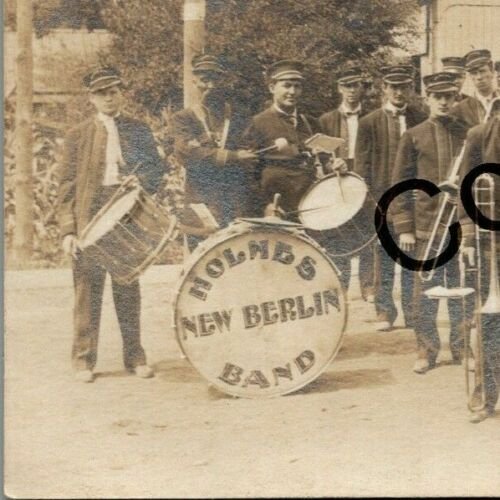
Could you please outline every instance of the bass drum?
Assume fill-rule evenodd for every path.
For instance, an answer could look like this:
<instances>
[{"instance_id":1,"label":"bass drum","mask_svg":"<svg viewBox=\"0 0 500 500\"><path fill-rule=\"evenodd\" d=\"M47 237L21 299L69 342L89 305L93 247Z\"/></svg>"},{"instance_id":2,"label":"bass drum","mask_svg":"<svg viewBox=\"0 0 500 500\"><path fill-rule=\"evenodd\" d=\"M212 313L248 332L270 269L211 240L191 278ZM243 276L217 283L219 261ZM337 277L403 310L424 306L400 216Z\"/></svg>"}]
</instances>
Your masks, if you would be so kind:
<instances>
[{"instance_id":1,"label":"bass drum","mask_svg":"<svg viewBox=\"0 0 500 500\"><path fill-rule=\"evenodd\" d=\"M346 175L341 176L330 174L314 183L304 195L299 205L299 219L306 229L307 233L322 245L332 257L353 255L359 252L376 238L376 229L374 223L374 217L377 204L369 192L368 186L360 176L349 171Z\"/></svg>"},{"instance_id":2,"label":"bass drum","mask_svg":"<svg viewBox=\"0 0 500 500\"><path fill-rule=\"evenodd\" d=\"M314 241L293 225L270 224L264 218L260 221L239 221L205 240L190 256L179 283L174 308L174 319L177 339L184 354L205 379L222 391L232 395L250 398L267 398L292 392L311 382L326 369L340 348L347 320L347 302L341 287L336 267Z\"/></svg>"}]
</instances>

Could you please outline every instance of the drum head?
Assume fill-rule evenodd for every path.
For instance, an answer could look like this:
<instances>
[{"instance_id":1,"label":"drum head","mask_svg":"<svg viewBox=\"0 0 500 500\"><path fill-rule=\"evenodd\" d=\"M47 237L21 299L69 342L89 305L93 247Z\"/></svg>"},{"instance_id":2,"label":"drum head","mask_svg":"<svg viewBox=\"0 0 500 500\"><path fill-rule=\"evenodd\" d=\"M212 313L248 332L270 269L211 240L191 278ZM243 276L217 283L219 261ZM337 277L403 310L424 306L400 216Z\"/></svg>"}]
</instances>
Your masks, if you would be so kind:
<instances>
[{"instance_id":1,"label":"drum head","mask_svg":"<svg viewBox=\"0 0 500 500\"><path fill-rule=\"evenodd\" d=\"M328 176L315 183L304 196L299 206L299 218L305 227L313 230L322 231L339 227L351 219L362 209L368 193L368 189L364 181L355 174L350 173L340 177L333 175Z\"/></svg>"},{"instance_id":2,"label":"drum head","mask_svg":"<svg viewBox=\"0 0 500 500\"><path fill-rule=\"evenodd\" d=\"M82 248L86 247L93 244L113 229L119 220L131 211L138 198L138 190L133 190L120 197L104 211L100 211L93 219L86 228L82 236L80 244Z\"/></svg>"},{"instance_id":3,"label":"drum head","mask_svg":"<svg viewBox=\"0 0 500 500\"><path fill-rule=\"evenodd\" d=\"M175 308L175 325L181 349L200 374L221 390L232 395L253 398L270 397L291 392L305 385L317 377L329 364L339 349L347 320L346 300L333 264L310 238L285 231L254 228L238 234L224 234L222 238L213 237L194 253L179 286Z\"/></svg>"}]
</instances>

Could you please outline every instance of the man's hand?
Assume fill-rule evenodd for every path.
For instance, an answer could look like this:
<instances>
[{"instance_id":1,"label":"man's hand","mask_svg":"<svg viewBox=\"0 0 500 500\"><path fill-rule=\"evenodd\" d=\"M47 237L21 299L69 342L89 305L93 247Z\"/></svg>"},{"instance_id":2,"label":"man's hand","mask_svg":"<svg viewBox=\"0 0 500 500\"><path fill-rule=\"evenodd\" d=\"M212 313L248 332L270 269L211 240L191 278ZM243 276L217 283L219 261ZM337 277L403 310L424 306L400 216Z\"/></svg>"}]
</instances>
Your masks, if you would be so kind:
<instances>
[{"instance_id":1,"label":"man's hand","mask_svg":"<svg viewBox=\"0 0 500 500\"><path fill-rule=\"evenodd\" d=\"M243 149L241 149L236 151L236 157L237 161L242 162L254 162L258 160L258 155L253 152L249 150Z\"/></svg>"},{"instance_id":2,"label":"man's hand","mask_svg":"<svg viewBox=\"0 0 500 500\"><path fill-rule=\"evenodd\" d=\"M62 248L64 252L67 256L71 256L75 260L78 256L78 252L79 248L78 245L78 241L75 235L71 234L64 236L62 244Z\"/></svg>"},{"instance_id":3,"label":"man's hand","mask_svg":"<svg viewBox=\"0 0 500 500\"><path fill-rule=\"evenodd\" d=\"M460 251L464 264L468 267L473 267L475 264L475 248L472 246L461 246Z\"/></svg>"},{"instance_id":4,"label":"man's hand","mask_svg":"<svg viewBox=\"0 0 500 500\"><path fill-rule=\"evenodd\" d=\"M415 235L412 233L402 233L399 238L399 246L401 250L405 252L409 252L413 251L415 246L416 240Z\"/></svg>"},{"instance_id":5,"label":"man's hand","mask_svg":"<svg viewBox=\"0 0 500 500\"><path fill-rule=\"evenodd\" d=\"M345 160L341 158L334 158L332 162L331 163L331 167L333 171L339 173L340 175L344 175L348 173L348 168L347 164Z\"/></svg>"},{"instance_id":6,"label":"man's hand","mask_svg":"<svg viewBox=\"0 0 500 500\"><path fill-rule=\"evenodd\" d=\"M136 175L132 174L132 175L125 176L122 180L121 187L124 188L135 188L140 186L140 184L139 180Z\"/></svg>"},{"instance_id":7,"label":"man's hand","mask_svg":"<svg viewBox=\"0 0 500 500\"><path fill-rule=\"evenodd\" d=\"M285 214L284 210L279 207L278 207L273 203L269 203L265 208L264 212L264 216L267 217L272 216L282 218L284 218Z\"/></svg>"}]
</instances>

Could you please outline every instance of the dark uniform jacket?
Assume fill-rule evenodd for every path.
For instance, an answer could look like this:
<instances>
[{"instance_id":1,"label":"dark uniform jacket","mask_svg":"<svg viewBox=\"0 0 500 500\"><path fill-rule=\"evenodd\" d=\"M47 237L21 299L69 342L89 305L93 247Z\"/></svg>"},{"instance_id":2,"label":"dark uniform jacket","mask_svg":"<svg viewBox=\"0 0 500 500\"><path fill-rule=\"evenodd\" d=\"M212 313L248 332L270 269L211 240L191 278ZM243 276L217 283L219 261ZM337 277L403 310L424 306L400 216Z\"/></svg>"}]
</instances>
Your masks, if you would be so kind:
<instances>
[{"instance_id":1,"label":"dark uniform jacket","mask_svg":"<svg viewBox=\"0 0 500 500\"><path fill-rule=\"evenodd\" d=\"M339 148L337 152L337 156L348 160L348 131L346 119L342 111L336 109L323 114L319 119L320 126L323 133L330 136L344 138L346 141L345 145ZM359 119L360 119L367 114L362 107L358 117L358 130L359 128ZM349 168L352 169L354 165L348 163Z\"/></svg>"},{"instance_id":2,"label":"dark uniform jacket","mask_svg":"<svg viewBox=\"0 0 500 500\"><path fill-rule=\"evenodd\" d=\"M388 120L393 119L389 112L383 108L379 108L360 119L356 143L354 171L364 178L370 188L372 196L378 201L383 194L392 186L392 173L394 164L391 160L388 126ZM406 113L406 126L407 130L427 119L425 113L408 105Z\"/></svg>"},{"instance_id":3,"label":"dark uniform jacket","mask_svg":"<svg viewBox=\"0 0 500 500\"><path fill-rule=\"evenodd\" d=\"M479 125L469 130L461 170L461 179L477 166L486 163L500 163L500 118L496 117L484 124ZM465 212L463 207L459 206L459 213L463 236L466 240L466 244L472 244L474 240L475 230L475 225ZM500 166L497 175L492 175L494 182L495 220L500 220ZM480 209L486 217L491 218L487 208L483 207Z\"/></svg>"},{"instance_id":4,"label":"dark uniform jacket","mask_svg":"<svg viewBox=\"0 0 500 500\"><path fill-rule=\"evenodd\" d=\"M172 126L175 140L174 145L176 158L184 165L186 171L185 200L186 207L191 203L205 203L218 222L224 225L237 216L248 215L254 194L253 190L254 178L252 165L242 165L237 163L235 150L242 147L242 135L249 121L245 113L232 111L227 103L225 114L229 120L229 127L224 148L220 148L216 141L214 131L221 135L223 128L223 117L219 117L218 123L207 108L185 109L175 114L172 119ZM208 128L208 132L202 120L203 119Z\"/></svg>"},{"instance_id":5,"label":"dark uniform jacket","mask_svg":"<svg viewBox=\"0 0 500 500\"><path fill-rule=\"evenodd\" d=\"M75 234L79 236L94 214L93 204L102 185L106 164L107 133L104 124L95 116L83 122L68 132L65 139L63 156L60 168L60 199L59 212L61 235ZM146 124L122 114L115 119L125 166L120 167L120 174L125 176L133 172L139 179L144 189L151 193L156 191L166 170L165 164L160 157L150 128Z\"/></svg>"},{"instance_id":6,"label":"dark uniform jacket","mask_svg":"<svg viewBox=\"0 0 500 500\"><path fill-rule=\"evenodd\" d=\"M408 179L424 179L432 182L437 186L449 178L454 162L462 147L466 136L467 125L453 118L441 119L431 118L404 133L399 144L397 156L392 178L393 185ZM414 233L418 239L428 239L441 201L439 196L431 197L422 191L417 190L415 195L410 191L396 197L391 206L394 227L397 234L406 233Z\"/></svg>"},{"instance_id":7,"label":"dark uniform jacket","mask_svg":"<svg viewBox=\"0 0 500 500\"><path fill-rule=\"evenodd\" d=\"M295 211L303 195L315 179L315 171L310 162L305 161L305 157L301 154L293 156L274 152L270 152L258 166L258 171L264 198L264 203L270 203L273 199L274 194L281 193L280 206L286 211ZM257 150L273 145L275 140L279 138L286 138L289 144L297 146L299 151L304 150L304 141L316 133L320 132L320 126L315 118L298 113L296 128L288 121L287 117L278 111L276 107L272 106L253 117L250 126L246 132L245 137L246 142L251 149Z\"/></svg>"},{"instance_id":8,"label":"dark uniform jacket","mask_svg":"<svg viewBox=\"0 0 500 500\"><path fill-rule=\"evenodd\" d=\"M476 98L472 96L468 96L456 104L450 113L467 124L469 128L483 123L486 111L481 102Z\"/></svg>"}]
</instances>

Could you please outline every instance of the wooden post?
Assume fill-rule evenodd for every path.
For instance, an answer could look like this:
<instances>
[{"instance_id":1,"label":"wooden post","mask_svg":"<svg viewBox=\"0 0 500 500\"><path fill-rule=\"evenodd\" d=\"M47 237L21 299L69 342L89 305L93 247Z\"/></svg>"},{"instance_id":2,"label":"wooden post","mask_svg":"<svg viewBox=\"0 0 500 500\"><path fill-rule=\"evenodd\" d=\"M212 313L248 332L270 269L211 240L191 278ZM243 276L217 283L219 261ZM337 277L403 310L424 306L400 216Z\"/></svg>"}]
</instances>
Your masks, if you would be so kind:
<instances>
[{"instance_id":1,"label":"wooden post","mask_svg":"<svg viewBox=\"0 0 500 500\"><path fill-rule=\"evenodd\" d=\"M206 0L185 0L183 16L184 22L184 57L183 61L184 65L183 77L184 99L184 106L189 107L199 102L198 90L194 87L192 80L192 70L191 63L193 56L203 53L205 41L205 24Z\"/></svg>"},{"instance_id":2,"label":"wooden post","mask_svg":"<svg viewBox=\"0 0 500 500\"><path fill-rule=\"evenodd\" d=\"M33 217L34 211L34 200L32 162L33 158L32 133L33 70L32 35L32 20L33 12L31 0L17 0L17 44L16 67L16 118L15 122L16 146L15 202L16 211L14 237L13 238L14 260L16 267L27 267L32 257L33 245L34 223Z\"/></svg>"}]
</instances>

